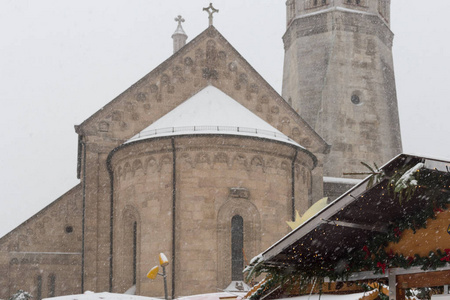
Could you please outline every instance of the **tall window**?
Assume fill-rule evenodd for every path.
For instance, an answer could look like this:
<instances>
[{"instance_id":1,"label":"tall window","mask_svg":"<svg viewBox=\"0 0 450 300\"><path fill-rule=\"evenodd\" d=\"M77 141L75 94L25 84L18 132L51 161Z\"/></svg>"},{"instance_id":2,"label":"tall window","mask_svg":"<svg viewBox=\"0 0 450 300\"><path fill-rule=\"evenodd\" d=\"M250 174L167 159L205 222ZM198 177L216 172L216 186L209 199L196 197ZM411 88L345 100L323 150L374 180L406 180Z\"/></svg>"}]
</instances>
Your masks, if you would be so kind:
<instances>
[{"instance_id":1,"label":"tall window","mask_svg":"<svg viewBox=\"0 0 450 300\"><path fill-rule=\"evenodd\" d=\"M39 275L37 277L37 294L36 298L37 300L41 300L42 298L42 277L43 276Z\"/></svg>"},{"instance_id":2,"label":"tall window","mask_svg":"<svg viewBox=\"0 0 450 300\"><path fill-rule=\"evenodd\" d=\"M133 224L133 285L136 285L137 271L137 224L136 220Z\"/></svg>"},{"instance_id":3,"label":"tall window","mask_svg":"<svg viewBox=\"0 0 450 300\"><path fill-rule=\"evenodd\" d=\"M55 296L55 292L56 276L55 274L50 274L48 278L48 297L53 297Z\"/></svg>"},{"instance_id":4,"label":"tall window","mask_svg":"<svg viewBox=\"0 0 450 300\"><path fill-rule=\"evenodd\" d=\"M243 224L243 218L238 215L234 215L231 221L231 242L232 264L232 281L243 281L243 273L242 273L244 265L243 252L244 241Z\"/></svg>"}]
</instances>

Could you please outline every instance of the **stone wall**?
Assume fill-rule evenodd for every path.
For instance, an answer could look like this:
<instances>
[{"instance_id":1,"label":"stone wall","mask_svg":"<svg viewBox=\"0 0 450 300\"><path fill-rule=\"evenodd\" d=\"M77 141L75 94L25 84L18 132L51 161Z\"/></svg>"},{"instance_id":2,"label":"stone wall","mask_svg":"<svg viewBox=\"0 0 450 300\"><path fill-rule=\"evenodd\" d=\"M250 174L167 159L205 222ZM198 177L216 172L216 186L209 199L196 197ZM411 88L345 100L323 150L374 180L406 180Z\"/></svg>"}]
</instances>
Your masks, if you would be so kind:
<instances>
[{"instance_id":1,"label":"stone wall","mask_svg":"<svg viewBox=\"0 0 450 300\"><path fill-rule=\"evenodd\" d=\"M231 217L239 214L244 220L244 249L246 262L289 232L289 227L284 223L292 218L292 165L297 150L297 157L294 163L295 203L296 209L305 210L312 194L311 171L315 164L309 153L292 145L258 138L210 135L174 137L174 150L171 138L158 138L127 145L117 151L112 158L111 164L114 171L114 250L118 253L130 253L130 240L124 242L131 231L131 225L135 220L139 222L137 236L138 293L151 296L162 296L162 279L151 282L144 276L157 261L158 254L163 251L168 257L172 258L172 228L173 188L176 184L175 263L175 272L169 266L169 283L176 276L175 292L176 296L213 292L226 287L231 281ZM114 291L122 292L130 286L132 261L128 255L117 255L114 261ZM175 182L172 176L175 162Z\"/></svg>"},{"instance_id":2,"label":"stone wall","mask_svg":"<svg viewBox=\"0 0 450 300\"><path fill-rule=\"evenodd\" d=\"M367 10L374 14L363 14L345 10L326 10L324 6L322 13L301 15L290 23L284 36L285 54L283 89L283 96L293 107L331 146L330 153L324 157L324 176L342 177L344 172L357 172L366 171L360 162L383 164L402 151L392 54L392 45L393 35L385 21L376 13L376 7L367 6Z\"/></svg>"},{"instance_id":3,"label":"stone wall","mask_svg":"<svg viewBox=\"0 0 450 300\"><path fill-rule=\"evenodd\" d=\"M35 300L52 295L54 296L81 293L81 255L82 233L82 185L78 185L15 229L0 239L0 284L0 298L7 299L19 289L31 292Z\"/></svg>"}]
</instances>

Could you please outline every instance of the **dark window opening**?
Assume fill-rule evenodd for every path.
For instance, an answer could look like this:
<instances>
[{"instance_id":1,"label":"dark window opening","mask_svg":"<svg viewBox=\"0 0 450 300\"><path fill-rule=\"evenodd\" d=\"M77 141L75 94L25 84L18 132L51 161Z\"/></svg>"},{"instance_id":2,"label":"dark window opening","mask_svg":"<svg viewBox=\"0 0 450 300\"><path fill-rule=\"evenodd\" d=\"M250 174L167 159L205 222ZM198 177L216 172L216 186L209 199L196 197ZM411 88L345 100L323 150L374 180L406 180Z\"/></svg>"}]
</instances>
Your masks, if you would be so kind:
<instances>
[{"instance_id":1,"label":"dark window opening","mask_svg":"<svg viewBox=\"0 0 450 300\"><path fill-rule=\"evenodd\" d=\"M354 94L351 97L351 102L356 105L360 104L361 102L360 97L358 95Z\"/></svg>"},{"instance_id":2,"label":"dark window opening","mask_svg":"<svg viewBox=\"0 0 450 300\"><path fill-rule=\"evenodd\" d=\"M231 221L231 241L232 263L232 281L242 281L243 279L244 258L243 256L244 244L243 219L240 215L234 215Z\"/></svg>"},{"instance_id":3,"label":"dark window opening","mask_svg":"<svg viewBox=\"0 0 450 300\"><path fill-rule=\"evenodd\" d=\"M356 4L359 5L360 5L361 0L360 2L360 0L356 0Z\"/></svg>"},{"instance_id":4,"label":"dark window opening","mask_svg":"<svg viewBox=\"0 0 450 300\"><path fill-rule=\"evenodd\" d=\"M326 5L327 3L327 1L326 0L322 0L322 5Z\"/></svg>"},{"instance_id":5,"label":"dark window opening","mask_svg":"<svg viewBox=\"0 0 450 300\"><path fill-rule=\"evenodd\" d=\"M56 275L54 274L50 274L48 280L48 297L55 297L55 291L56 279Z\"/></svg>"},{"instance_id":6,"label":"dark window opening","mask_svg":"<svg viewBox=\"0 0 450 300\"><path fill-rule=\"evenodd\" d=\"M42 277L43 276L39 275L37 277L37 293L36 298L37 300L41 300L42 298Z\"/></svg>"},{"instance_id":7,"label":"dark window opening","mask_svg":"<svg viewBox=\"0 0 450 300\"><path fill-rule=\"evenodd\" d=\"M133 285L136 285L137 271L137 222L134 222L133 225Z\"/></svg>"},{"instance_id":8,"label":"dark window opening","mask_svg":"<svg viewBox=\"0 0 450 300\"><path fill-rule=\"evenodd\" d=\"M66 226L65 228L65 232L68 233L72 233L73 231L73 227L71 226Z\"/></svg>"},{"instance_id":9,"label":"dark window opening","mask_svg":"<svg viewBox=\"0 0 450 300\"><path fill-rule=\"evenodd\" d=\"M318 0L314 0L313 5L316 6L318 5Z\"/></svg>"}]
</instances>

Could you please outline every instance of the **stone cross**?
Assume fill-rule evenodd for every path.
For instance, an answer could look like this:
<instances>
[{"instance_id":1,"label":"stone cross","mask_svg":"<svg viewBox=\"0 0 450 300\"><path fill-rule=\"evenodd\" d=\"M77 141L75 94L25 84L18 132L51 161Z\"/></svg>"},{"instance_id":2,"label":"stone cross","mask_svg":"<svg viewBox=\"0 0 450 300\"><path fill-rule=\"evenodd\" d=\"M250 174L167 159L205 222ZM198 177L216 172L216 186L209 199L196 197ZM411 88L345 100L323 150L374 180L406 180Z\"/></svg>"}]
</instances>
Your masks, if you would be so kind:
<instances>
[{"instance_id":1,"label":"stone cross","mask_svg":"<svg viewBox=\"0 0 450 300\"><path fill-rule=\"evenodd\" d=\"M203 8L203 11L207 11L209 15L209 26L212 26L213 24L213 13L219 12L219 10L214 8L212 5L212 3L210 3L209 7Z\"/></svg>"},{"instance_id":2,"label":"stone cross","mask_svg":"<svg viewBox=\"0 0 450 300\"><path fill-rule=\"evenodd\" d=\"M185 22L185 19L181 17L183 16L179 15L177 16L179 17L175 18L175 21L177 21L179 26L180 26L182 22Z\"/></svg>"}]
</instances>

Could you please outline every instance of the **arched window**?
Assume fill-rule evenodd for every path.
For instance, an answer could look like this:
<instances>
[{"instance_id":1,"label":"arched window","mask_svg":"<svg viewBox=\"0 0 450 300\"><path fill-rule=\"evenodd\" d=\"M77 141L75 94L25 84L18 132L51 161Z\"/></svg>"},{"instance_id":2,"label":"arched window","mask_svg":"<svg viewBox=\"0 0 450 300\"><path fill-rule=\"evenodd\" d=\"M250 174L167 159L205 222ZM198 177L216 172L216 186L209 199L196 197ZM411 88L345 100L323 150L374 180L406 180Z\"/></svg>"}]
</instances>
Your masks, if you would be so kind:
<instances>
[{"instance_id":1,"label":"arched window","mask_svg":"<svg viewBox=\"0 0 450 300\"><path fill-rule=\"evenodd\" d=\"M37 293L36 298L37 300L41 300L42 298L42 276L40 275L38 275L36 280L37 286Z\"/></svg>"},{"instance_id":2,"label":"arched window","mask_svg":"<svg viewBox=\"0 0 450 300\"><path fill-rule=\"evenodd\" d=\"M136 220L133 224L133 285L136 285L137 271L137 224Z\"/></svg>"},{"instance_id":3,"label":"arched window","mask_svg":"<svg viewBox=\"0 0 450 300\"><path fill-rule=\"evenodd\" d=\"M236 215L232 217L231 224L231 242L232 264L232 281L243 281L243 273L242 273L244 265L243 251L244 243L244 228L243 219L240 215Z\"/></svg>"},{"instance_id":4,"label":"arched window","mask_svg":"<svg viewBox=\"0 0 450 300\"><path fill-rule=\"evenodd\" d=\"M48 297L54 297L55 295L56 276L55 274L54 274L50 274L48 278Z\"/></svg>"}]
</instances>

